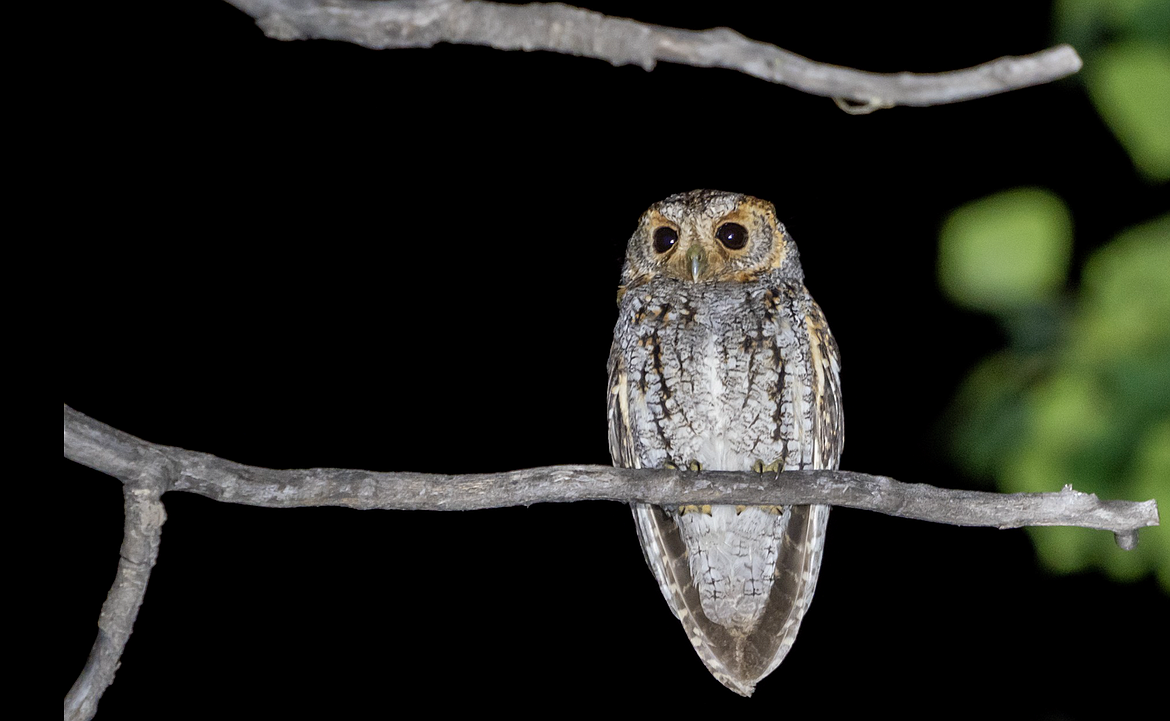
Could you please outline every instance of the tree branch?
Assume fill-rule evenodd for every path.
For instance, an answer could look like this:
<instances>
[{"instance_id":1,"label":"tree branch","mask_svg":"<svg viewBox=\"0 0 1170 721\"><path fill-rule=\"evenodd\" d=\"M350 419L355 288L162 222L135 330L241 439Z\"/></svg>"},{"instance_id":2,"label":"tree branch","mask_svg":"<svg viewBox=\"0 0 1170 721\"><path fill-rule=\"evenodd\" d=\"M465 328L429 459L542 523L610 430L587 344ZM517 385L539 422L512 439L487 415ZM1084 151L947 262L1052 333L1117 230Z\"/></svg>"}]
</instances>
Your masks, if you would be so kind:
<instances>
[{"instance_id":1,"label":"tree branch","mask_svg":"<svg viewBox=\"0 0 1170 721\"><path fill-rule=\"evenodd\" d=\"M448 475L417 473L383 473L344 469L275 470L238 464L212 455L148 443L64 406L64 457L122 480L125 488L125 533L117 575L101 612L98 635L86 665L65 700L65 721L92 719L100 696L112 681L144 595L151 568L157 558L165 513L159 497L168 490L188 491L221 501L269 507L341 506L359 509L466 510L550 502L605 500L644 502L662 505L720 503L752 505L828 504L876 511L890 515L958 525L1009 528L1030 525L1069 525L1113 531L1123 549L1136 546L1138 529L1159 524L1156 502L1101 501L1093 494L1078 493L1068 486L1056 493L1006 494L950 490L849 471L791 471L765 476L748 472L692 472L677 470L625 469L601 466L556 466L493 474Z\"/></svg>"},{"instance_id":2,"label":"tree branch","mask_svg":"<svg viewBox=\"0 0 1170 721\"><path fill-rule=\"evenodd\" d=\"M99 699L112 682L144 596L151 571L158 557L162 528L166 515L160 498L175 470L166 455L158 453L151 445L134 439L137 457L121 469L119 477L123 482L125 516L124 535L116 577L104 603L98 621L98 633L84 668L66 696L64 703L64 721L91 720L96 712ZM89 448L91 454L105 455L101 450ZM66 429L70 412L66 406ZM69 434L67 429L65 446L69 446ZM78 448L83 459L86 452Z\"/></svg>"},{"instance_id":3,"label":"tree branch","mask_svg":"<svg viewBox=\"0 0 1170 721\"><path fill-rule=\"evenodd\" d=\"M1053 493L1009 494L942 489L922 484L903 483L886 477L846 471L791 471L765 476L750 472L691 472L679 470L627 469L604 466L556 466L490 474L454 475L338 469L273 470L236 463L208 454L152 444L112 428L64 406L64 457L121 479L140 471L156 472L163 460L175 469L170 490L191 492L222 501L268 507L339 506L363 509L436 510L473 510L548 502L599 500L651 503L660 505L716 503L753 505L828 504L953 525L1007 528L1035 525L1069 525L1113 531L1124 543L1142 527L1158 525L1156 502L1105 501L1069 488Z\"/></svg>"},{"instance_id":4,"label":"tree branch","mask_svg":"<svg viewBox=\"0 0 1170 721\"><path fill-rule=\"evenodd\" d=\"M718 67L737 71L812 94L834 98L842 109L857 114L894 106L929 106L963 101L1045 83L1076 73L1083 64L1075 49L1063 44L1031 55L1000 58L972 68L932 74L868 72L816 62L766 43L752 40L726 27L696 32L622 19L558 3L512 6L474 0L406 0L386 1L336 0L226 0L255 19L266 36L279 40L324 39L347 41L372 49L425 48L441 43L481 45L503 50L548 51L605 60L616 66L634 64L651 71L660 60L698 67Z\"/></svg>"}]
</instances>

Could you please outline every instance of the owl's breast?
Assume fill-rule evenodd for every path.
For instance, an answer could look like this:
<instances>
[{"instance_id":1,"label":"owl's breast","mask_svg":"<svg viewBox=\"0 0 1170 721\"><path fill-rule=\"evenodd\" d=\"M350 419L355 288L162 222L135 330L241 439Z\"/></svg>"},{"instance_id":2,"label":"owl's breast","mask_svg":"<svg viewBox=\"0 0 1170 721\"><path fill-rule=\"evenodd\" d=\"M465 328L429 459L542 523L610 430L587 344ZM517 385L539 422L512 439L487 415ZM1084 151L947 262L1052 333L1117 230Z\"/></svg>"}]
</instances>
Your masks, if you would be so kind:
<instances>
[{"instance_id":1,"label":"owl's breast","mask_svg":"<svg viewBox=\"0 0 1170 721\"><path fill-rule=\"evenodd\" d=\"M793 393L798 391L785 367L801 357L791 315L777 299L776 290L743 284L677 285L633 297L624 309L618 337L628 375L628 400L638 460L643 467L688 466L696 462L708 470L749 470L758 461L770 463L785 456L787 440L794 437Z\"/></svg>"}]
</instances>

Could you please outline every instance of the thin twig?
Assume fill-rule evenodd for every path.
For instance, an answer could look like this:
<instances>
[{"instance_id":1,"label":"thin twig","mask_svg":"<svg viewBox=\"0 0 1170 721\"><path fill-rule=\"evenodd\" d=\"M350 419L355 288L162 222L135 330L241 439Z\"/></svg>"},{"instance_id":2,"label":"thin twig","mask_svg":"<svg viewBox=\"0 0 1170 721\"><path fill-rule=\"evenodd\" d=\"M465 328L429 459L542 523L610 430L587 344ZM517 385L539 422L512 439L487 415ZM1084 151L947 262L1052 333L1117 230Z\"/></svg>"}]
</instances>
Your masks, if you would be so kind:
<instances>
[{"instance_id":1,"label":"thin twig","mask_svg":"<svg viewBox=\"0 0 1170 721\"><path fill-rule=\"evenodd\" d=\"M605 60L616 66L634 64L650 71L660 61L700 67L718 67L737 71L812 94L833 98L850 113L861 114L895 106L928 106L957 102L1045 83L1076 73L1083 64L1075 49L1063 44L1031 55L1000 58L972 68L931 74L868 72L817 62L766 43L752 40L728 28L694 31L643 23L556 3L535 3L519 6L471 0L226 0L255 19L266 36L279 40L326 39L350 42L372 49L425 48L441 43L480 45L504 50L547 51Z\"/></svg>"}]
</instances>

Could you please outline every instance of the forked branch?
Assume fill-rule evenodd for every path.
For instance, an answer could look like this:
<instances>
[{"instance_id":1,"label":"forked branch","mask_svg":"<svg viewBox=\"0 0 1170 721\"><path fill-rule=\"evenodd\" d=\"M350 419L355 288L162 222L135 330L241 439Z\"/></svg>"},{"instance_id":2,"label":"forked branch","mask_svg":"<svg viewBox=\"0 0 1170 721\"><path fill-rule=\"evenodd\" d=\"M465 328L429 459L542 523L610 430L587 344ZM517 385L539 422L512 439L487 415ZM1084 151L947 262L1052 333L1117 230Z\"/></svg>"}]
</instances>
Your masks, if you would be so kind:
<instances>
[{"instance_id":1,"label":"forked branch","mask_svg":"<svg viewBox=\"0 0 1170 721\"><path fill-rule=\"evenodd\" d=\"M112 681L121 654L130 635L158 550L165 513L159 497L168 490L193 492L221 501L269 507L338 506L362 509L469 510L548 502L588 500L636 501L663 505L712 503L778 505L820 503L871 510L897 516L958 525L1009 528L1030 525L1069 525L1113 531L1123 548L1134 548L1138 529L1159 524L1155 502L1106 501L1068 488L1056 493L1004 494L949 490L848 471L803 471L761 476L753 473L626 469L598 466L556 466L495 474L451 475L412 473L383 473L343 469L272 470L239 464L207 454L152 444L116 430L64 405L64 456L121 480L125 486L125 533L117 576L100 614L98 636L85 667L65 700L65 719L91 719L99 698Z\"/></svg>"},{"instance_id":2,"label":"forked branch","mask_svg":"<svg viewBox=\"0 0 1170 721\"><path fill-rule=\"evenodd\" d=\"M957 102L1045 83L1076 73L1083 63L1073 47L1063 44L1031 55L1000 58L971 68L939 73L874 73L817 62L766 43L752 40L727 27L695 32L619 18L558 3L535 3L519 6L472 0L226 0L255 19L266 36L279 40L326 39L349 42L373 49L430 47L440 43L479 45L504 50L540 50L605 60L616 66L631 64L650 70L659 62L730 69L812 94L833 98L848 112L858 114L895 106L928 106Z\"/></svg>"}]
</instances>

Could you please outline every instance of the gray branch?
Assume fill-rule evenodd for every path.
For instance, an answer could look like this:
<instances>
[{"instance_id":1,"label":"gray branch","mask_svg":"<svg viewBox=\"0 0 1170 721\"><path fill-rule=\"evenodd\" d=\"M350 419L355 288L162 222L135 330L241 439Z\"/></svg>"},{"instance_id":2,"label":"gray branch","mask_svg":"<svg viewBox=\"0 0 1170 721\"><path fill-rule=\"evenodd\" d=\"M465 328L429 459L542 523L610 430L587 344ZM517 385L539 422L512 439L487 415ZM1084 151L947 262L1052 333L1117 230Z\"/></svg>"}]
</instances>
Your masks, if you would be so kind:
<instances>
[{"instance_id":1,"label":"gray branch","mask_svg":"<svg viewBox=\"0 0 1170 721\"><path fill-rule=\"evenodd\" d=\"M160 497L165 491L188 491L221 501L268 507L340 506L358 509L475 510L547 502L607 500L665 505L722 503L752 505L828 504L875 511L890 515L956 525L1007 528L1043 525L1077 526L1112 531L1123 548L1135 548L1138 529L1159 524L1156 502L1101 501L1096 495L1077 492L1068 486L1055 493L1006 494L942 489L922 484L903 483L886 477L846 471L791 471L766 475L747 472L692 472L680 470L623 469L604 466L556 466L492 474L457 475L377 472L345 469L275 470L244 465L203 453L153 444L120 431L64 406L64 456L123 481L126 513L124 538L117 576L100 614L98 636L85 667L64 701L66 721L91 719L99 698L112 681L122 651L130 635L158 549L164 512Z\"/></svg>"},{"instance_id":2,"label":"gray branch","mask_svg":"<svg viewBox=\"0 0 1170 721\"><path fill-rule=\"evenodd\" d=\"M160 497L167 488L174 471L167 457L152 450L149 445L138 440L140 456L118 476L123 482L125 518L123 543L115 579L100 612L97 637L83 670L65 697L64 706L64 721L90 720L96 712L99 699L112 681L144 597L150 573L158 557L162 526L166 516ZM69 446L69 410L66 406L66 447Z\"/></svg>"},{"instance_id":3,"label":"gray branch","mask_svg":"<svg viewBox=\"0 0 1170 721\"><path fill-rule=\"evenodd\" d=\"M1005 494L943 489L923 484L903 483L887 477L838 470L790 471L762 476L758 473L614 468L609 466L553 466L500 473L455 475L339 469L274 470L236 463L208 454L152 444L116 430L64 406L64 457L120 479L167 475L171 480L168 490L193 492L219 501L269 507L338 506L360 509L430 510L474 510L540 503L606 500L664 505L691 504L789 505L815 503L856 508L902 517L963 526L1015 527L1053 525L1076 526L1111 531L1123 539L1135 537L1137 529L1159 524L1155 502L1102 501L1095 495L1073 491L1070 487L1054 493Z\"/></svg>"},{"instance_id":4,"label":"gray branch","mask_svg":"<svg viewBox=\"0 0 1170 721\"><path fill-rule=\"evenodd\" d=\"M1083 64L1075 49L1063 44L1031 55L1000 58L972 68L931 74L868 72L817 62L766 43L752 40L726 27L696 32L619 18L558 3L535 3L519 6L471 0L226 0L252 17L267 36L278 40L325 39L344 41L374 49L431 47L439 43L481 45L503 50L547 51L605 60L616 66L632 64L651 71L659 61L733 70L812 94L833 98L846 112L863 113L894 106L929 106L962 101L1045 83L1076 73Z\"/></svg>"}]
</instances>

